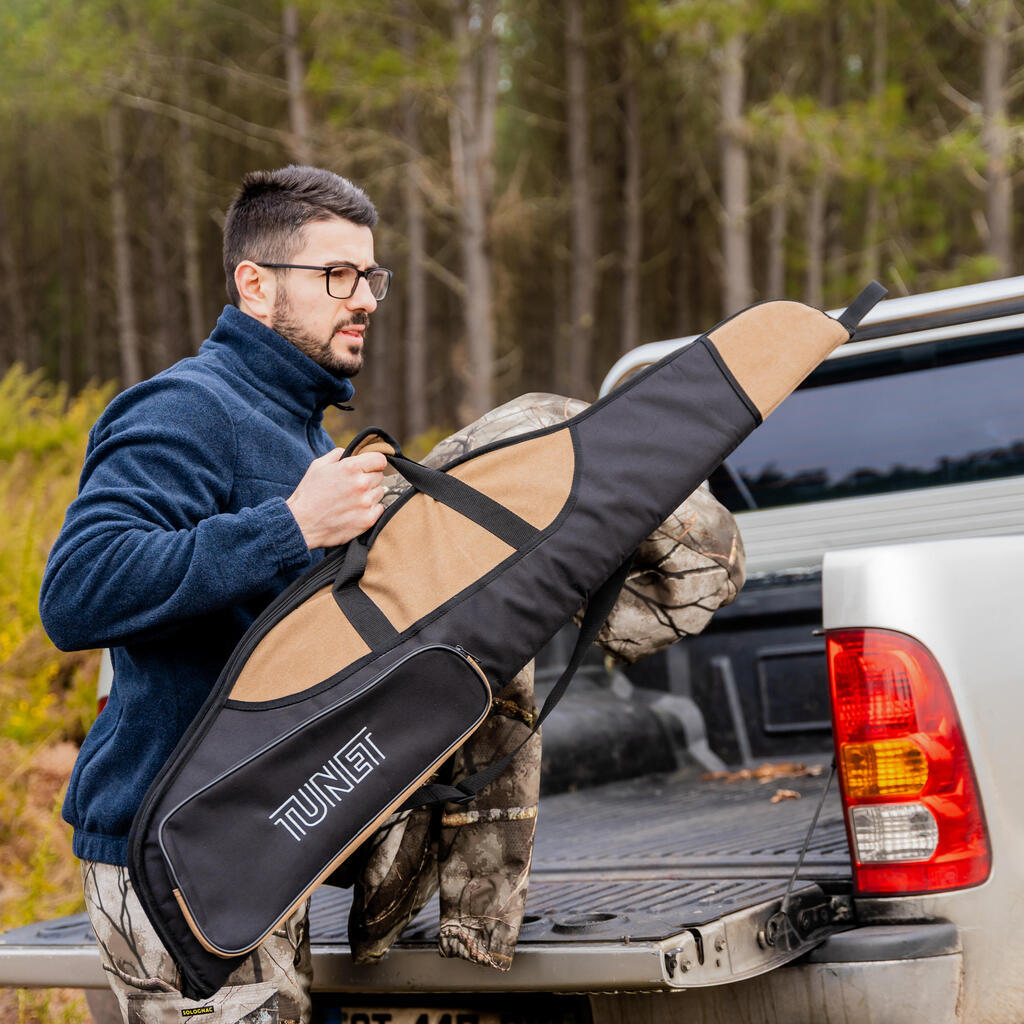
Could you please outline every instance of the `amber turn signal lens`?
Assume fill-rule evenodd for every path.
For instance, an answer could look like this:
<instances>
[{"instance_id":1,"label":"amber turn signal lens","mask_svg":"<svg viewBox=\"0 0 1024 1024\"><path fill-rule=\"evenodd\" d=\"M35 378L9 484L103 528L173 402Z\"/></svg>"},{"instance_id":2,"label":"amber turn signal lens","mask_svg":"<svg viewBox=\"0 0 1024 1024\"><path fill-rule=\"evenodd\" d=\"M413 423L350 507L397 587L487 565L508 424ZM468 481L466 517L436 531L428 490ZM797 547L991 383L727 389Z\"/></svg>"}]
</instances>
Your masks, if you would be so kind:
<instances>
[{"instance_id":1,"label":"amber turn signal lens","mask_svg":"<svg viewBox=\"0 0 1024 1024\"><path fill-rule=\"evenodd\" d=\"M893 740L842 744L841 753L848 795L852 798L884 796L907 796L919 794L927 783L929 771L926 755L912 738Z\"/></svg>"}]
</instances>

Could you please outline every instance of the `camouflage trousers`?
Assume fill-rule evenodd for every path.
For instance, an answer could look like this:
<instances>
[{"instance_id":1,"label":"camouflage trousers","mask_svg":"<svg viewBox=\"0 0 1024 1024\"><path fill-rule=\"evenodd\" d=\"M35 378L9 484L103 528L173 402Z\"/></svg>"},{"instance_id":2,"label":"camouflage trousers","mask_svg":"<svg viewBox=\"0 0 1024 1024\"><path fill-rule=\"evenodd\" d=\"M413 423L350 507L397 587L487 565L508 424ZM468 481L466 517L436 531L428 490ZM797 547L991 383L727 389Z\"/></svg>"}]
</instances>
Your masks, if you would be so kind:
<instances>
[{"instance_id":1,"label":"camouflage trousers","mask_svg":"<svg viewBox=\"0 0 1024 1024\"><path fill-rule=\"evenodd\" d=\"M197 1002L186 999L180 993L178 969L151 926L130 883L127 867L85 861L81 864L86 905L97 939L102 963L125 1024L177 1024L192 1017L227 1024L307 1024L311 1018L310 990L312 973L308 925L308 903L276 931L231 974L225 986L213 996Z\"/></svg>"}]
</instances>

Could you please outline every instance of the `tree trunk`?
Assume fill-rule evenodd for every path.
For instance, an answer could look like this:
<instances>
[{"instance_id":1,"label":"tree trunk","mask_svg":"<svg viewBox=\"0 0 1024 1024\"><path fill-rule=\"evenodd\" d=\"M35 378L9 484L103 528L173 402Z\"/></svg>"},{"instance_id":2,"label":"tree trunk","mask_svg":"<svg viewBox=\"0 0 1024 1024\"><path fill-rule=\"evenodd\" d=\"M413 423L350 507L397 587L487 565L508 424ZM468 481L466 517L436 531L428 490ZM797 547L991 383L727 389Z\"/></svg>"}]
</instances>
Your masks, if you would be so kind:
<instances>
[{"instance_id":1,"label":"tree trunk","mask_svg":"<svg viewBox=\"0 0 1024 1024\"><path fill-rule=\"evenodd\" d=\"M385 301L378 308L371 318L372 323L369 336L366 365L356 380L356 405L363 423L396 423L400 414L399 404L400 400L395 384L397 380L395 342L398 333L400 314L399 308Z\"/></svg>"},{"instance_id":2,"label":"tree trunk","mask_svg":"<svg viewBox=\"0 0 1024 1024\"><path fill-rule=\"evenodd\" d=\"M493 407L493 380L496 349L489 240L489 193L493 172L494 121L496 101L497 51L493 25L498 0L485 0L471 7L467 0L456 0L454 12L454 36L458 47L459 63L454 106L449 117L454 189L459 219L465 293L463 303L466 334L465 364L461 369L465 392L458 411L461 424L474 420Z\"/></svg>"},{"instance_id":3,"label":"tree trunk","mask_svg":"<svg viewBox=\"0 0 1024 1024\"><path fill-rule=\"evenodd\" d=\"M721 154L722 166L723 312L727 316L751 304L753 300L750 242L749 203L749 162L746 148L743 115L745 83L744 40L741 34L734 34L724 44L720 74L720 93L722 112Z\"/></svg>"},{"instance_id":4,"label":"tree trunk","mask_svg":"<svg viewBox=\"0 0 1024 1024\"><path fill-rule=\"evenodd\" d=\"M566 0L566 44L567 112L571 233L570 332L565 387L566 393L575 397L589 397L591 353L595 315L597 231L590 174L589 119L583 9L582 0Z\"/></svg>"},{"instance_id":5,"label":"tree trunk","mask_svg":"<svg viewBox=\"0 0 1024 1024\"><path fill-rule=\"evenodd\" d=\"M21 263L16 252L11 220L8 212L6 195L0 189L0 266L2 270L3 294L5 299L6 325L2 356L5 368L13 363L19 363L30 368L35 345L31 337L28 313L20 270Z\"/></svg>"},{"instance_id":6,"label":"tree trunk","mask_svg":"<svg viewBox=\"0 0 1024 1024\"><path fill-rule=\"evenodd\" d=\"M879 182L876 176L883 164L882 133L878 131L873 148L874 165L866 199L861 279L866 281L880 277L880 248L881 194ZM883 122L887 73L887 0L876 0L874 7L874 40L872 70L872 95L875 118Z\"/></svg>"},{"instance_id":7,"label":"tree trunk","mask_svg":"<svg viewBox=\"0 0 1024 1024\"><path fill-rule=\"evenodd\" d=\"M66 283L61 289L59 303L58 344L58 364L57 368L58 380L64 383L72 393L75 389L74 350L74 335L72 322L73 312L73 296L70 284Z\"/></svg>"},{"instance_id":8,"label":"tree trunk","mask_svg":"<svg viewBox=\"0 0 1024 1024\"><path fill-rule=\"evenodd\" d=\"M181 197L180 211L182 230L185 294L186 298L188 339L185 345L179 347L179 355L194 352L208 332L204 323L202 287L201 254L198 223L195 144L191 128L186 122L182 121L179 126L179 193Z\"/></svg>"},{"instance_id":9,"label":"tree trunk","mask_svg":"<svg viewBox=\"0 0 1024 1024\"><path fill-rule=\"evenodd\" d=\"M304 89L305 67L299 40L300 32L298 7L292 3L286 3L283 8L283 42L289 105L290 146L292 159L298 164L307 165L313 163L309 111Z\"/></svg>"},{"instance_id":10,"label":"tree trunk","mask_svg":"<svg viewBox=\"0 0 1024 1024\"><path fill-rule=\"evenodd\" d=\"M805 277L804 300L807 304L821 308L824 304L824 274L826 262L827 223L829 178L826 156L822 154L821 165L815 173L807 206L807 230L806 239L807 261ZM834 33L835 20L833 15L827 8L822 17L821 48L824 64L819 93L821 108L829 108L835 104L836 92L835 64L838 58L836 41Z\"/></svg>"},{"instance_id":11,"label":"tree trunk","mask_svg":"<svg viewBox=\"0 0 1024 1024\"><path fill-rule=\"evenodd\" d=\"M109 376L105 370L100 344L101 328L100 307L106 305L102 293L102 276L100 272L100 257L96 233L87 229L84 233L82 257L83 261L83 279L84 285L83 306L84 312L83 321L84 341L83 366L86 381L97 383L106 380Z\"/></svg>"},{"instance_id":12,"label":"tree trunk","mask_svg":"<svg viewBox=\"0 0 1024 1024\"><path fill-rule=\"evenodd\" d=\"M988 253L995 259L996 267L993 276L1002 277L1012 273L1012 186L1008 162L1010 138L1007 110L1006 84L1009 52L1010 0L994 0L988 7L982 62L982 112L983 120L982 139L986 157L986 221L988 232Z\"/></svg>"},{"instance_id":13,"label":"tree trunk","mask_svg":"<svg viewBox=\"0 0 1024 1024\"><path fill-rule=\"evenodd\" d=\"M408 252L406 276L405 399L406 420L404 426L406 436L415 437L424 433L429 425L427 401L427 286L424 259L426 248L426 226L423 194L420 179L421 146L418 111L413 93L408 88L402 98L403 132L408 154L404 177L404 190ZM415 51L415 36L407 21L411 14L408 3L401 3L399 10L403 22L400 32L402 53L411 61Z\"/></svg>"},{"instance_id":14,"label":"tree trunk","mask_svg":"<svg viewBox=\"0 0 1024 1024\"><path fill-rule=\"evenodd\" d=\"M807 233L806 237L807 261L805 274L804 303L819 308L823 305L826 228L827 195L828 185L826 172L820 170L815 176L807 206Z\"/></svg>"},{"instance_id":15,"label":"tree trunk","mask_svg":"<svg viewBox=\"0 0 1024 1024\"><path fill-rule=\"evenodd\" d=\"M139 336L132 278L132 259L127 200L124 181L126 170L123 136L123 110L114 103L107 114L106 129L110 179L111 214L119 352L120 356L120 383L124 389L142 380Z\"/></svg>"},{"instance_id":16,"label":"tree trunk","mask_svg":"<svg viewBox=\"0 0 1024 1024\"><path fill-rule=\"evenodd\" d=\"M151 344L146 346L152 372L157 372L170 366L176 359L176 335L181 328L175 311L178 305L174 287L178 277L171 270L164 233L167 225L167 212L163 202L164 192L162 188L162 166L157 160L147 161L145 204L147 217L146 244L149 260L148 288L152 305L153 325Z\"/></svg>"},{"instance_id":17,"label":"tree trunk","mask_svg":"<svg viewBox=\"0 0 1024 1024\"><path fill-rule=\"evenodd\" d=\"M790 142L785 130L777 145L775 170L771 204L768 242L766 291L768 299L777 299L785 297L785 244L788 208L789 162Z\"/></svg>"},{"instance_id":18,"label":"tree trunk","mask_svg":"<svg viewBox=\"0 0 1024 1024\"><path fill-rule=\"evenodd\" d=\"M639 341L640 293L640 269L643 241L641 130L634 47L627 25L623 31L622 54L623 62L623 139L625 151L625 170L623 190L624 210L624 244L622 278L622 311L620 341L620 350L625 353L636 347Z\"/></svg>"}]
</instances>

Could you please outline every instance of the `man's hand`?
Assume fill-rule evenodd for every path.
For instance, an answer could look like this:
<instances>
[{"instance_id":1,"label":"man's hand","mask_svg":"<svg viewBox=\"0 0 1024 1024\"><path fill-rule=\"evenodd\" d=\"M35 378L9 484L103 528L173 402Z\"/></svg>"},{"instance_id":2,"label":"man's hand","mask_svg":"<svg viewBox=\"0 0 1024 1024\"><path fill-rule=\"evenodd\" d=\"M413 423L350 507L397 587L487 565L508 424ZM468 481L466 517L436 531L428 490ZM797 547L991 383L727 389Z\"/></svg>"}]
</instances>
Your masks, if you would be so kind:
<instances>
[{"instance_id":1,"label":"man's hand","mask_svg":"<svg viewBox=\"0 0 1024 1024\"><path fill-rule=\"evenodd\" d=\"M286 501L310 549L337 546L348 542L372 526L383 511L381 501L386 491L383 482L383 471L387 464L385 456L378 452L368 452L343 458L343 449L335 449L312 462L294 492Z\"/></svg>"}]
</instances>

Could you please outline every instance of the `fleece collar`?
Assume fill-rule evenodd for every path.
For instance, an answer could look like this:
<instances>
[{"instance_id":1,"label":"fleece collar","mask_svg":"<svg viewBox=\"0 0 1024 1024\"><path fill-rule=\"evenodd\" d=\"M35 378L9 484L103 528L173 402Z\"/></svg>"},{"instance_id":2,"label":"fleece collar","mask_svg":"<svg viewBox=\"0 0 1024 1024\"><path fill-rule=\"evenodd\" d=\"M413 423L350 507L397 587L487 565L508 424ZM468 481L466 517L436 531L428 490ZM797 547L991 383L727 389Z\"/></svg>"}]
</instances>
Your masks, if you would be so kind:
<instances>
[{"instance_id":1,"label":"fleece collar","mask_svg":"<svg viewBox=\"0 0 1024 1024\"><path fill-rule=\"evenodd\" d=\"M203 344L199 352L227 360L234 370L252 386L274 402L305 419L319 418L324 408L330 405L348 401L354 395L354 387L348 378L335 375L312 360L279 334L231 304L224 308L210 337Z\"/></svg>"}]
</instances>

